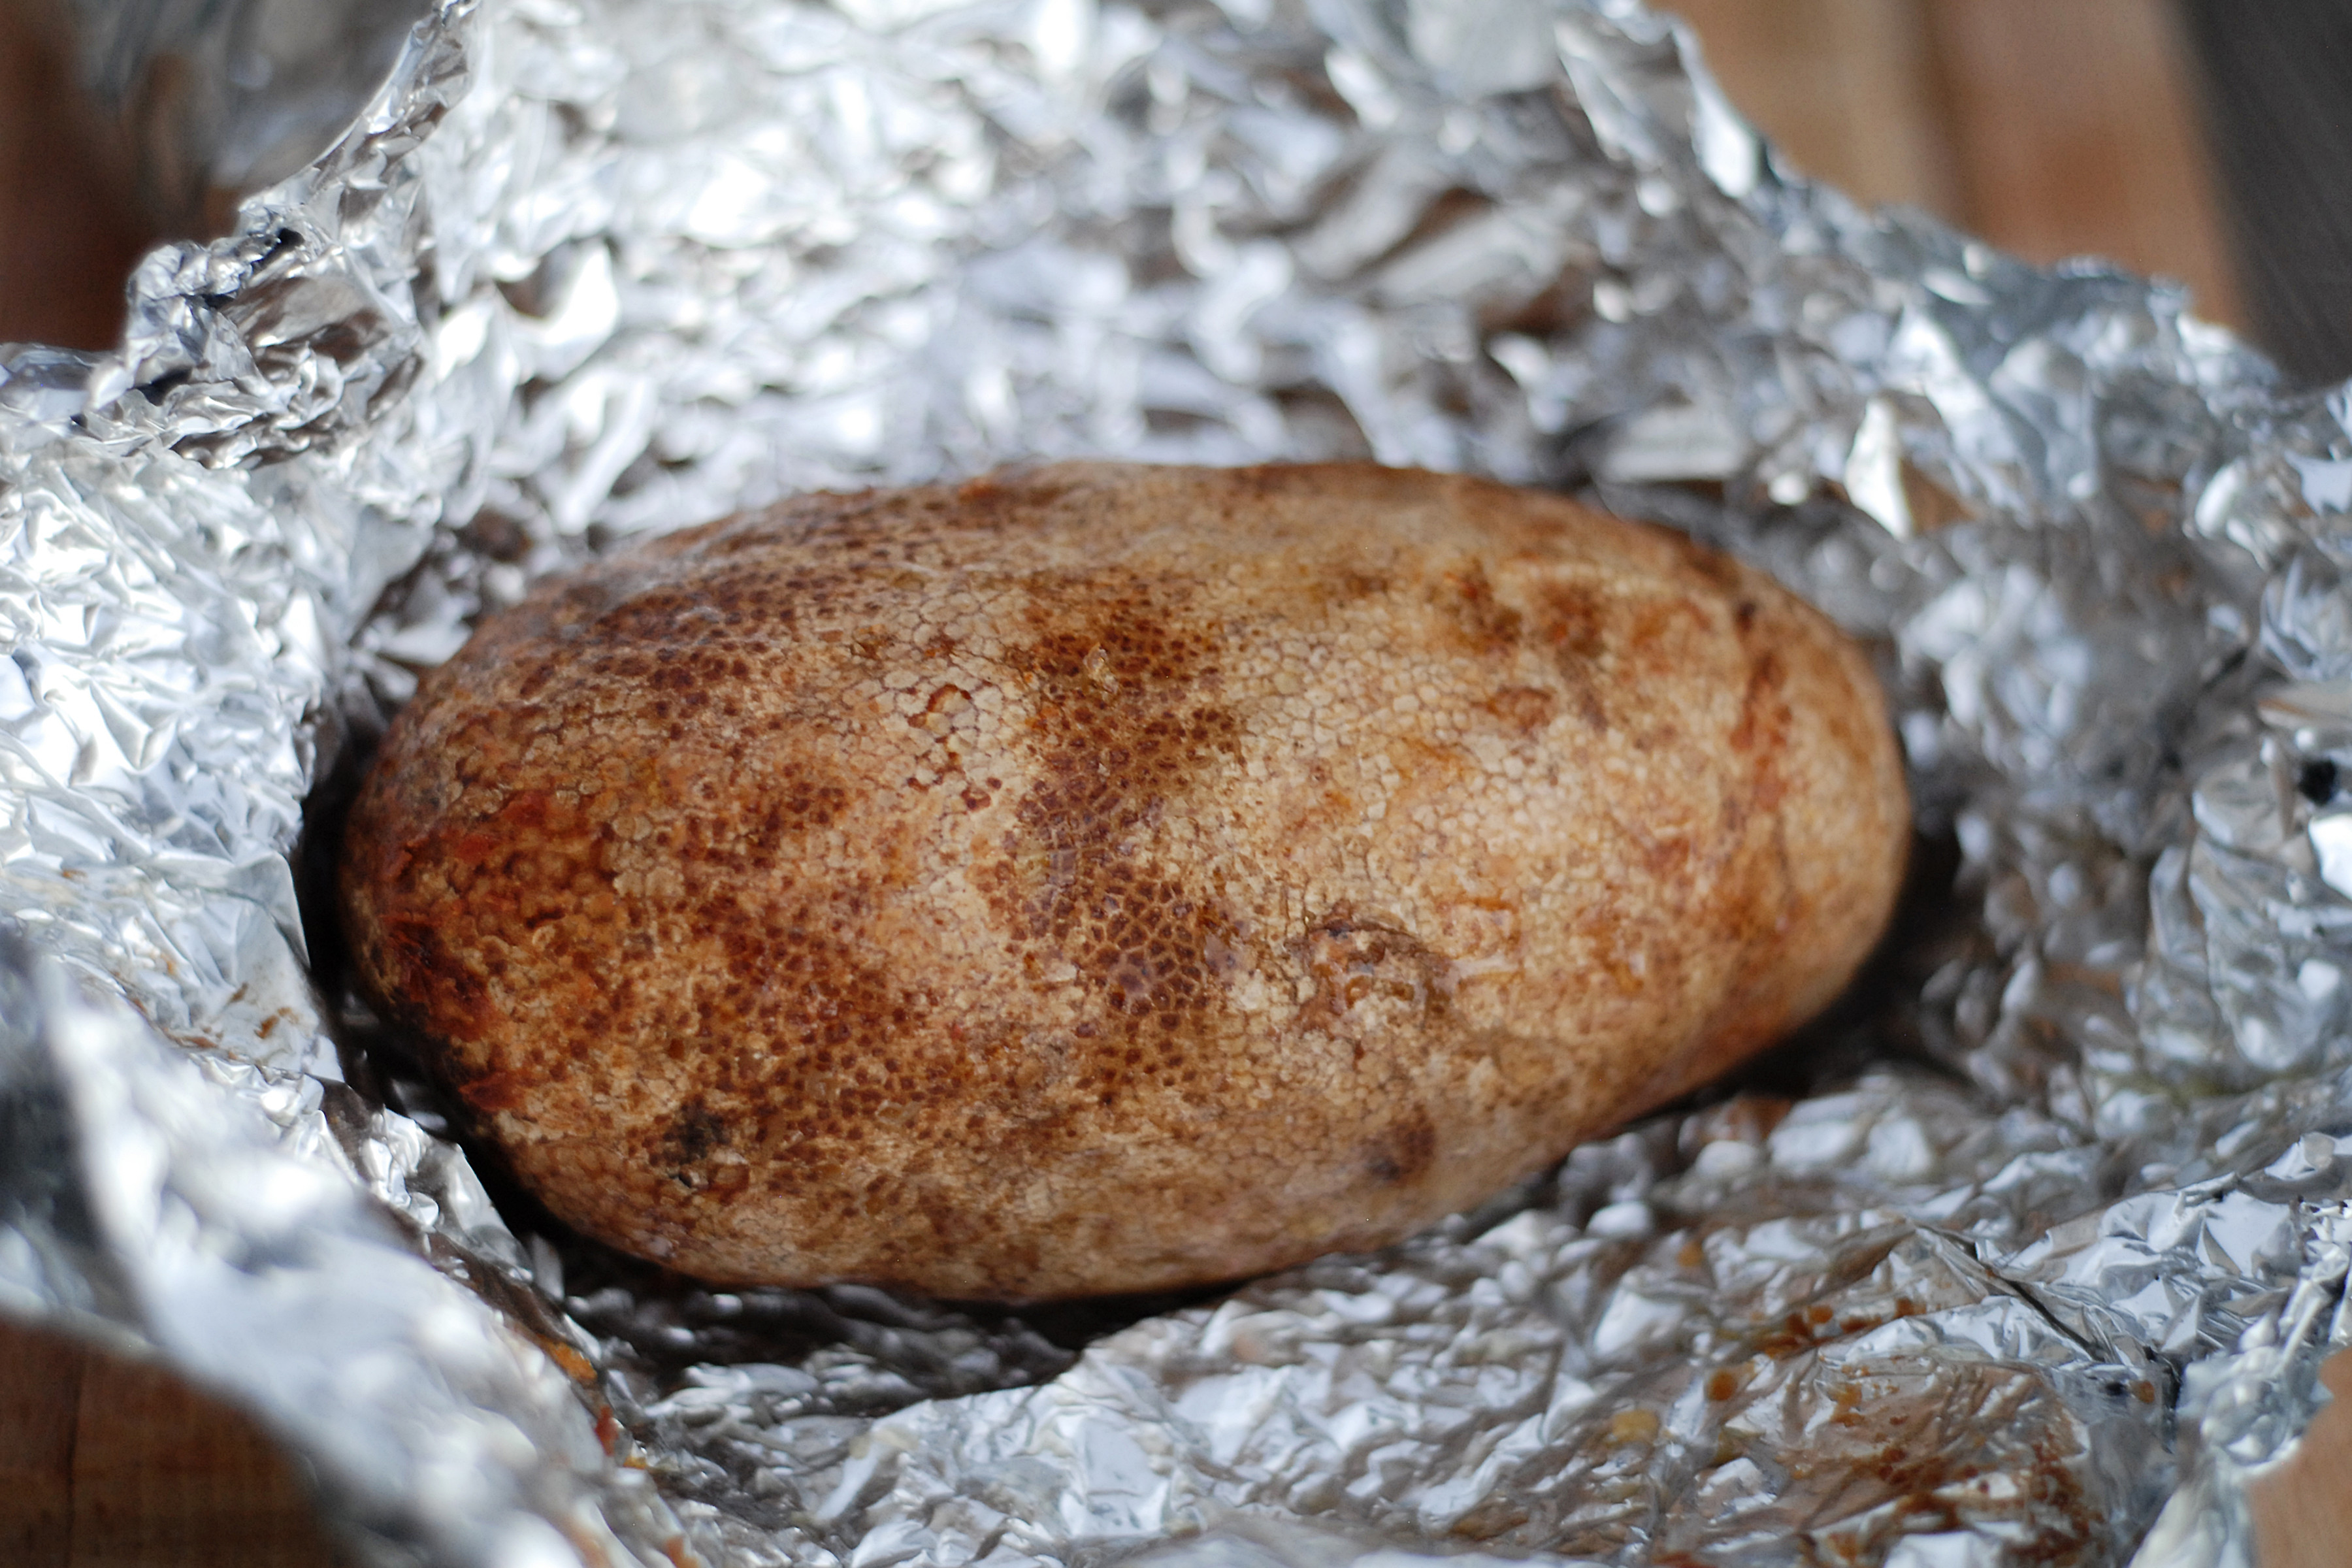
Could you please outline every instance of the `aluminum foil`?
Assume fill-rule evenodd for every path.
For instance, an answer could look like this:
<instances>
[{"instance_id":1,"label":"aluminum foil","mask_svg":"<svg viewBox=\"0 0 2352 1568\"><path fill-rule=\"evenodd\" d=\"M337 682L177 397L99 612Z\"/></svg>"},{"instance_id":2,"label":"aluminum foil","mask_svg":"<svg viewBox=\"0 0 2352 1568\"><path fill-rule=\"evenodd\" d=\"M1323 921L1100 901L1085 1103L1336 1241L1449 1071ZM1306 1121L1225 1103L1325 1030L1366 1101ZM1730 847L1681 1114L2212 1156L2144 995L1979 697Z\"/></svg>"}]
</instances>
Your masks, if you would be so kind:
<instances>
[{"instance_id":1,"label":"aluminum foil","mask_svg":"<svg viewBox=\"0 0 2352 1568\"><path fill-rule=\"evenodd\" d=\"M2247 1488L2289 1454L2319 1403L2352 1254L2352 394L2299 395L2164 287L2088 264L2034 270L1913 214L1867 212L1783 167L1710 85L1689 37L1628 0L442 0L410 33L381 91L329 152L243 205L230 238L150 256L117 353L0 353L0 1306L142 1348L256 1411L310 1467L331 1522L372 1563L1322 1567L1452 1556L1576 1563L2220 1564L2250 1560ZM532 577L614 542L804 489L961 475L1008 458L1086 453L1208 462L1357 455L1585 489L1764 563L1877 648L1919 803L1914 889L1895 940L1838 1012L1745 1076L1403 1246L1193 1298L1007 1314L858 1291L710 1291L570 1239L475 1174L400 1052L341 991L331 931L304 926L301 887L357 756L425 668Z\"/></svg>"}]
</instances>

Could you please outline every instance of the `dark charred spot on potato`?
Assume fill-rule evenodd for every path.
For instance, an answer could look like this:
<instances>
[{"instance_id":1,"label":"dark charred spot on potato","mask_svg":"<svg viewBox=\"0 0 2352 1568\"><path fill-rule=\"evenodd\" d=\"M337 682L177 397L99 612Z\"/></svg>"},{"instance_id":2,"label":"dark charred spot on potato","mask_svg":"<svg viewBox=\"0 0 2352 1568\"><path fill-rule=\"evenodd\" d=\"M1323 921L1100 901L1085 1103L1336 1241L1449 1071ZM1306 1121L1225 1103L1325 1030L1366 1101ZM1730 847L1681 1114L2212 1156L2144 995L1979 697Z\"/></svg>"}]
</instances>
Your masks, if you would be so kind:
<instances>
[{"instance_id":1,"label":"dark charred spot on potato","mask_svg":"<svg viewBox=\"0 0 2352 1568\"><path fill-rule=\"evenodd\" d=\"M674 1169L693 1165L716 1150L732 1142L729 1125L712 1111L698 1094L688 1101L672 1119L662 1139L663 1163Z\"/></svg>"},{"instance_id":2,"label":"dark charred spot on potato","mask_svg":"<svg viewBox=\"0 0 2352 1568\"><path fill-rule=\"evenodd\" d=\"M1570 581L1546 583L1538 592L1538 614L1531 641L1547 655L1579 717L1594 731L1609 729L1610 715L1601 695L1609 677L1610 631L1609 604L1603 595L1583 584Z\"/></svg>"},{"instance_id":3,"label":"dark charred spot on potato","mask_svg":"<svg viewBox=\"0 0 2352 1568\"><path fill-rule=\"evenodd\" d=\"M518 696L527 701L538 700L557 673L555 662L548 658L532 661L517 686Z\"/></svg>"},{"instance_id":4,"label":"dark charred spot on potato","mask_svg":"<svg viewBox=\"0 0 2352 1568\"><path fill-rule=\"evenodd\" d=\"M456 1082L454 1086L460 1099L476 1113L491 1114L515 1110L523 1103L528 1085L522 1074L512 1071L489 1071Z\"/></svg>"},{"instance_id":5,"label":"dark charred spot on potato","mask_svg":"<svg viewBox=\"0 0 2352 1568\"><path fill-rule=\"evenodd\" d=\"M1510 687L1497 691L1483 704L1486 710L1524 736L1532 735L1549 723L1559 707L1559 700L1553 693L1538 688Z\"/></svg>"},{"instance_id":6,"label":"dark charred spot on potato","mask_svg":"<svg viewBox=\"0 0 2352 1568\"><path fill-rule=\"evenodd\" d=\"M1678 881L1688 875L1692 858L1692 847L1688 839L1679 837L1643 840L1640 850L1643 868L1652 878L1660 881Z\"/></svg>"},{"instance_id":7,"label":"dark charred spot on potato","mask_svg":"<svg viewBox=\"0 0 2352 1568\"><path fill-rule=\"evenodd\" d=\"M1547 583L1538 590L1539 612L1536 638L1563 670L1579 670L1601 658L1607 649L1607 607L1603 596L1587 585L1573 581Z\"/></svg>"},{"instance_id":8,"label":"dark charred spot on potato","mask_svg":"<svg viewBox=\"0 0 2352 1568\"><path fill-rule=\"evenodd\" d=\"M1354 565L1343 565L1332 572L1327 579L1318 579L1307 586L1327 604L1341 606L1389 596L1397 591L1395 582L1390 575Z\"/></svg>"},{"instance_id":9,"label":"dark charred spot on potato","mask_svg":"<svg viewBox=\"0 0 2352 1568\"><path fill-rule=\"evenodd\" d=\"M1523 637L1523 620L1518 612L1498 600L1483 564L1475 561L1444 574L1442 580L1443 606L1451 614L1465 646L1475 654L1486 658L1506 658L1517 650Z\"/></svg>"},{"instance_id":10,"label":"dark charred spot on potato","mask_svg":"<svg viewBox=\"0 0 2352 1568\"><path fill-rule=\"evenodd\" d=\"M1752 658L1741 700L1740 716L1729 739L1733 749L1742 752L1777 752L1784 746L1792 717L1784 692L1785 672L1778 652L1768 648Z\"/></svg>"},{"instance_id":11,"label":"dark charred spot on potato","mask_svg":"<svg viewBox=\"0 0 2352 1568\"><path fill-rule=\"evenodd\" d=\"M397 981L394 992L401 1014L429 1034L459 1038L479 1032L490 1024L492 1006L482 976L452 949L445 933L428 915L396 916L383 922L385 958Z\"/></svg>"},{"instance_id":12,"label":"dark charred spot on potato","mask_svg":"<svg viewBox=\"0 0 2352 1568\"><path fill-rule=\"evenodd\" d=\"M1434 1162L1437 1142L1436 1131L1425 1109L1413 1107L1370 1146L1365 1163L1373 1179L1384 1184L1399 1184L1412 1182L1425 1173Z\"/></svg>"},{"instance_id":13,"label":"dark charred spot on potato","mask_svg":"<svg viewBox=\"0 0 2352 1568\"><path fill-rule=\"evenodd\" d=\"M955 521L959 527L969 529L1000 529L1009 524L1028 521L1036 510L1058 500L1076 488L1068 482L1015 469L973 479L956 488L953 492Z\"/></svg>"}]
</instances>

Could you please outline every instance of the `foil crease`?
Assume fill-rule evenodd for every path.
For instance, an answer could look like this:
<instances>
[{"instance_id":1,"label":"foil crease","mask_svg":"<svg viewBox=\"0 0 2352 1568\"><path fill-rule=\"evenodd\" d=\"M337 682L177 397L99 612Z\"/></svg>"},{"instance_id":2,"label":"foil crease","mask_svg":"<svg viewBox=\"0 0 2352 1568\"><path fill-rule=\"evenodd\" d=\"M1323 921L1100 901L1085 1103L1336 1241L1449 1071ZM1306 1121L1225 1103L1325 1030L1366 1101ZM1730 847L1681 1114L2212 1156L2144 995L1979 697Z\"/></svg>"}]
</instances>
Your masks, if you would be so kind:
<instances>
[{"instance_id":1,"label":"foil crease","mask_svg":"<svg viewBox=\"0 0 2352 1568\"><path fill-rule=\"evenodd\" d=\"M2324 1394L2352 1252L2352 404L2292 391L2169 289L2088 264L2035 270L1913 214L1865 211L1787 169L1715 90L1687 35L1627 0L441 0L410 31L381 89L328 152L241 206L230 238L151 255L118 353L0 350L0 1306L142 1348L257 1412L305 1462L352 1551L380 1563L1177 1564L1183 1568L1407 1568L1434 1555L1559 1563L2218 1565L2251 1561L2247 1488L2289 1456ZM474 618L567 560L803 488L913 480L1074 453L1207 462L1356 455L1585 489L1762 563L1876 648L1919 803L1917 891L1890 949L1843 1008L1734 1089L1633 1129L1408 1244L1190 1300L996 1313L858 1291L711 1291L537 1229L527 1205L497 1204L303 924L303 815ZM196 21L160 35L200 59L235 47Z\"/></svg>"}]
</instances>

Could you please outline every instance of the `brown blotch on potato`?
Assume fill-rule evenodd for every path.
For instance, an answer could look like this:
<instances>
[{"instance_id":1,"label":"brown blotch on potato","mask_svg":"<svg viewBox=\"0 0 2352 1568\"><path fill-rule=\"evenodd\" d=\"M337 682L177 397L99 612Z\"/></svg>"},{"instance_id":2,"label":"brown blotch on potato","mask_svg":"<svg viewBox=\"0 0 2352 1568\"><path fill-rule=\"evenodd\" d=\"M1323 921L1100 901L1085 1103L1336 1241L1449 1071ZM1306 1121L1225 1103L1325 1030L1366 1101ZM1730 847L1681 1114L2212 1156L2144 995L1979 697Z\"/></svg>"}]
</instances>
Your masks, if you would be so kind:
<instances>
[{"instance_id":1,"label":"brown blotch on potato","mask_svg":"<svg viewBox=\"0 0 2352 1568\"><path fill-rule=\"evenodd\" d=\"M1070 463L925 489L806 498L660 540L597 564L492 619L399 718L350 818L341 895L365 983L549 1207L590 1235L719 1282L865 1280L962 1297L1024 1299L1173 1288L1390 1241L1468 1204L1762 1046L1822 1006L1853 973L1891 907L1908 828L1898 763L1869 670L1834 629L1759 574L1669 533L1482 481L1352 466L1210 471Z\"/></svg>"}]
</instances>

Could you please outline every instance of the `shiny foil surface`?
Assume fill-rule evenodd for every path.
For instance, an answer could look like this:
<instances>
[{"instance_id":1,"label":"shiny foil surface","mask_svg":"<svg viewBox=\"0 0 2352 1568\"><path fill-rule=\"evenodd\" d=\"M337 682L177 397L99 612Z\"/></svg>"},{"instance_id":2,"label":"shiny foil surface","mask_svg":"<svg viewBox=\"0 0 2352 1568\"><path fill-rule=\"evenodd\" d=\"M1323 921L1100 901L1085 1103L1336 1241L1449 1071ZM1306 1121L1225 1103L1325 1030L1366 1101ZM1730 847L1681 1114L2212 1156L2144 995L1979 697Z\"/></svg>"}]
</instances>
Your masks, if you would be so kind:
<instances>
[{"instance_id":1,"label":"shiny foil surface","mask_svg":"<svg viewBox=\"0 0 2352 1568\"><path fill-rule=\"evenodd\" d=\"M2030 269L1916 215L1867 212L1781 167L1713 89L1686 35L1626 0L446 0L416 24L378 95L326 154L244 205L234 237L149 258L119 353L0 351L0 1306L146 1350L257 1412L313 1471L330 1521L369 1563L1262 1568L1408 1567L1444 1554L1550 1563L2212 1566L2250 1561L2247 1486L2289 1452L2320 1403L2352 1258L2352 404L2294 393L2168 289L2093 266ZM1402 1247L1184 1299L1012 1313L862 1291L708 1290L563 1237L478 1178L402 1051L352 1001L301 889L353 764L416 679L533 576L612 543L807 488L917 480L1076 453L1210 463L1353 455L1581 489L1760 562L1870 643L1896 712L1919 809L1913 890L1890 948L1836 1013L1745 1076Z\"/></svg>"}]
</instances>

